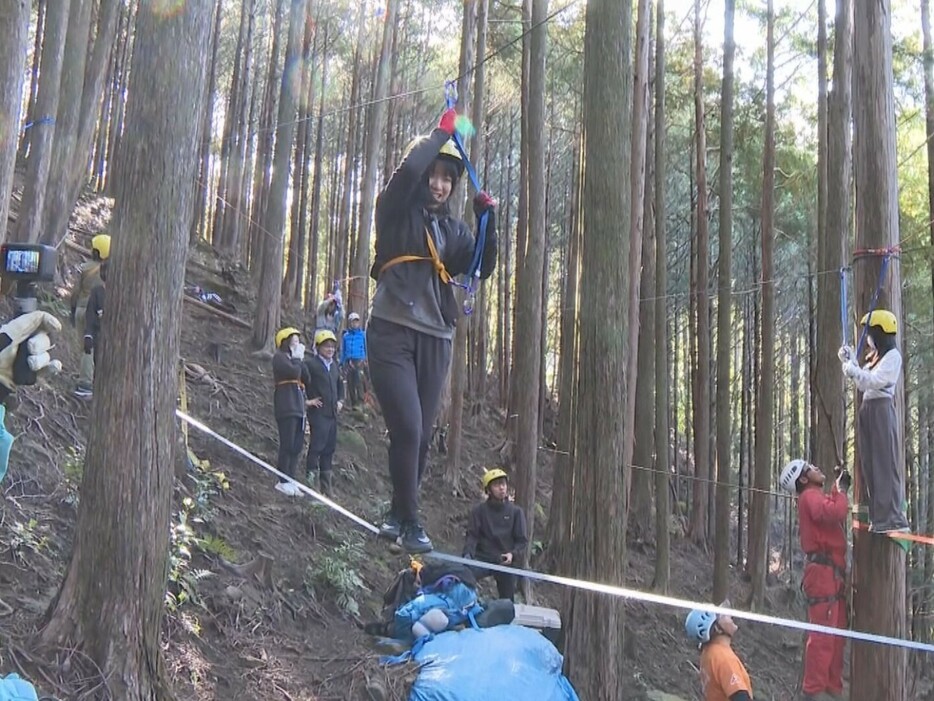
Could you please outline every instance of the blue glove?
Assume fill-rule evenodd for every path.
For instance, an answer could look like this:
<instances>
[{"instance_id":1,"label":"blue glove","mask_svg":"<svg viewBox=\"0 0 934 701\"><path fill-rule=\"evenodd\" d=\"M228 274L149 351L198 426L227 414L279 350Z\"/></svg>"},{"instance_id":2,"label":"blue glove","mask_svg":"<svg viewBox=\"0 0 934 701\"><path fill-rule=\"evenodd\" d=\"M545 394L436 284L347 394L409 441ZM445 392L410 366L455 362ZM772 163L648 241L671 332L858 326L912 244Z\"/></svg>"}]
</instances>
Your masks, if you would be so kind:
<instances>
[{"instance_id":1,"label":"blue glove","mask_svg":"<svg viewBox=\"0 0 934 701\"><path fill-rule=\"evenodd\" d=\"M5 428L5 418L6 406L0 403L0 481L1 483L7 472L10 452L15 437Z\"/></svg>"}]
</instances>

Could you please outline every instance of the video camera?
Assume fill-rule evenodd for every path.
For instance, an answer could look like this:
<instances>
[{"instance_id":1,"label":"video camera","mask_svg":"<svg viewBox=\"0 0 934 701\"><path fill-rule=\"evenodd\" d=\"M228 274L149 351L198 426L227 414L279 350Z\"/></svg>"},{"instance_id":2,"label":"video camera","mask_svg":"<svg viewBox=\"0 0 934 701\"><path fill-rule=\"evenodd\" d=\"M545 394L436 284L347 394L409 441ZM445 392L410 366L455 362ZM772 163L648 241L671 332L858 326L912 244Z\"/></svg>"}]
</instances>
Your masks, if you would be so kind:
<instances>
[{"instance_id":1,"label":"video camera","mask_svg":"<svg viewBox=\"0 0 934 701\"><path fill-rule=\"evenodd\" d=\"M8 243L0 246L0 274L5 278L15 280L17 284L16 294L14 298L17 315L35 311L38 306L36 295L36 282L53 282L55 275L57 251L53 247L41 244Z\"/></svg>"}]
</instances>

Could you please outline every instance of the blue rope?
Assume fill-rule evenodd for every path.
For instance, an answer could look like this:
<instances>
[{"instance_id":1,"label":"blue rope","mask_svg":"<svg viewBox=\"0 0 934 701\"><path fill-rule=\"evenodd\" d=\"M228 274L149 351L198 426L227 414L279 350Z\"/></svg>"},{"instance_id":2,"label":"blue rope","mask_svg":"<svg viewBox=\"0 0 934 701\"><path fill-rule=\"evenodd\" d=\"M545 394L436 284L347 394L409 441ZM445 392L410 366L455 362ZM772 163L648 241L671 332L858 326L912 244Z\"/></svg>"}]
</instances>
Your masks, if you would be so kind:
<instances>
[{"instance_id":1,"label":"blue rope","mask_svg":"<svg viewBox=\"0 0 934 701\"><path fill-rule=\"evenodd\" d=\"M840 276L840 283L841 289L840 300L841 322L842 333L841 340L841 346L847 346L848 334L847 328L848 324L847 313L848 300L847 285L847 267L841 267L839 272Z\"/></svg>"},{"instance_id":2,"label":"blue rope","mask_svg":"<svg viewBox=\"0 0 934 701\"><path fill-rule=\"evenodd\" d=\"M867 315L868 317L867 322L871 322L871 314L875 310L882 287L885 281L886 272L892 253L886 253L883 257L878 282L871 299L870 305ZM861 355L869 327L869 323L862 326L856 351L857 358Z\"/></svg>"},{"instance_id":3,"label":"blue rope","mask_svg":"<svg viewBox=\"0 0 934 701\"><path fill-rule=\"evenodd\" d=\"M35 126L50 124L54 124L55 120L53 117L48 116L29 122L23 126L22 130L25 131Z\"/></svg>"},{"instance_id":4,"label":"blue rope","mask_svg":"<svg viewBox=\"0 0 934 701\"><path fill-rule=\"evenodd\" d=\"M472 260L466 275L467 279L466 284L454 283L467 291L467 298L464 303L464 313L469 316L473 310L474 300L479 279L486 239L489 213L485 210L478 218L476 243ZM468 157L462 138L455 129L452 139L457 149L460 154L469 178L475 190L479 193L482 189L478 176ZM456 105L457 97L455 81L448 81L445 85L445 95L446 109L452 109Z\"/></svg>"}]
</instances>

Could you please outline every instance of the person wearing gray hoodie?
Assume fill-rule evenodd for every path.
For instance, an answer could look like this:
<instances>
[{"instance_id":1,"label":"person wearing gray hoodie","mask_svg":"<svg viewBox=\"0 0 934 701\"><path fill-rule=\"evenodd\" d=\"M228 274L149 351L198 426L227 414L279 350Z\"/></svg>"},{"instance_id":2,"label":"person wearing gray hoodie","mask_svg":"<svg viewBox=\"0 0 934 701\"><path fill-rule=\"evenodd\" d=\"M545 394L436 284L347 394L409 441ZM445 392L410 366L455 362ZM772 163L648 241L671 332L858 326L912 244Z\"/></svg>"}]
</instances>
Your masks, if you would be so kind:
<instances>
[{"instance_id":1,"label":"person wearing gray hoodie","mask_svg":"<svg viewBox=\"0 0 934 701\"><path fill-rule=\"evenodd\" d=\"M409 553L430 552L432 545L420 523L418 513L418 489L425 470L429 444L451 358L454 330L459 311L451 282L454 276L468 273L475 254L476 238L467 224L451 215L448 201L464 169L464 162L451 140L457 114L449 108L429 136L415 139L375 203L376 255L370 276L377 281L367 332L371 382L387 426L390 441L388 460L393 492L390 511L380 529L381 538L399 540ZM496 264L495 202L483 191L474 197L475 214L488 213L486 239L479 271L481 280L490 277Z\"/></svg>"}]
</instances>

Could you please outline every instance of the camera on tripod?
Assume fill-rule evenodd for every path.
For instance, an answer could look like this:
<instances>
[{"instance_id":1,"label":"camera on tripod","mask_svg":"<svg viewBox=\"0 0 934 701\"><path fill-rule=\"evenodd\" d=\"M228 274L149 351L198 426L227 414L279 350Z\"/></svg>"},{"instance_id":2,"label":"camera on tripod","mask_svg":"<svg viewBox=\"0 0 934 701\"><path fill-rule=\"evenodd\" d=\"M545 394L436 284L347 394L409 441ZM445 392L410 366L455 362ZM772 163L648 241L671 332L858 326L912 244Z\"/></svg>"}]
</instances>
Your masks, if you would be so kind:
<instances>
[{"instance_id":1,"label":"camera on tripod","mask_svg":"<svg viewBox=\"0 0 934 701\"><path fill-rule=\"evenodd\" d=\"M56 249L48 245L36 244L8 243L0 246L0 275L7 279L15 280L17 285L14 300L17 316L37 310L38 305L35 285L40 282L50 282L54 280L57 254Z\"/></svg>"}]
</instances>

